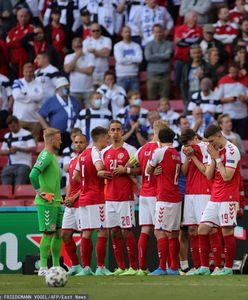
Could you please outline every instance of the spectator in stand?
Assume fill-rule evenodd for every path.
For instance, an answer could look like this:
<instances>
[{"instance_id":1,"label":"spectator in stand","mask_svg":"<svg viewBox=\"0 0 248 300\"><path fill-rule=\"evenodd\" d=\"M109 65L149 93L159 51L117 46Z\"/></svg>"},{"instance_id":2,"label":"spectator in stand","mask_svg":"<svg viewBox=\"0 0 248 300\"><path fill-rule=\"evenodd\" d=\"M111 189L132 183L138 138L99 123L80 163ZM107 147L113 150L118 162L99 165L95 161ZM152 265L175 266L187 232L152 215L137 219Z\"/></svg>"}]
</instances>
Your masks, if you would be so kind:
<instances>
[{"instance_id":1,"label":"spectator in stand","mask_svg":"<svg viewBox=\"0 0 248 300\"><path fill-rule=\"evenodd\" d=\"M232 131L232 120L229 115L230 114L223 114L219 115L217 120L218 122L219 127L221 128L222 134L226 139L238 147L238 148L242 157L245 153L245 149L242 143L240 136L236 133Z\"/></svg>"},{"instance_id":2,"label":"spectator in stand","mask_svg":"<svg viewBox=\"0 0 248 300\"><path fill-rule=\"evenodd\" d=\"M174 149L175 147L180 153L182 145L180 139L180 137L181 133L185 131L185 130L190 128L190 125L188 120L186 116L185 115L181 115L178 119L177 122L177 126L174 131L176 133L173 144Z\"/></svg>"},{"instance_id":3,"label":"spectator in stand","mask_svg":"<svg viewBox=\"0 0 248 300\"><path fill-rule=\"evenodd\" d=\"M224 5L218 9L218 22L212 25L215 27L215 33L214 38L222 42L225 46L226 51L230 54L231 52L232 44L238 33L238 28L236 24L228 21L229 13L228 6Z\"/></svg>"},{"instance_id":4,"label":"spectator in stand","mask_svg":"<svg viewBox=\"0 0 248 300\"><path fill-rule=\"evenodd\" d=\"M106 108L110 110L112 114L112 118L115 119L120 110L124 107L126 97L126 93L124 89L120 86L116 84L116 79L115 74L111 71L107 71L104 76L104 82L97 90L102 96L102 101L101 105L102 108Z\"/></svg>"},{"instance_id":5,"label":"spectator in stand","mask_svg":"<svg viewBox=\"0 0 248 300\"><path fill-rule=\"evenodd\" d=\"M202 25L207 23L208 21L208 13L211 6L211 0L196 0L198 1L192 0L181 0L181 3L179 12L180 16L184 16L185 17L189 11L195 11L197 14L197 24Z\"/></svg>"},{"instance_id":6,"label":"spectator in stand","mask_svg":"<svg viewBox=\"0 0 248 300\"><path fill-rule=\"evenodd\" d=\"M209 62L208 61L208 50L211 48L217 48L221 54L220 61L220 63L225 63L228 58L227 52L225 50L223 43L218 40L217 41L214 37L215 29L212 24L205 24L203 27L203 37L201 41L200 42L201 49L202 49L205 61Z\"/></svg>"},{"instance_id":7,"label":"spectator in stand","mask_svg":"<svg viewBox=\"0 0 248 300\"><path fill-rule=\"evenodd\" d=\"M191 46L190 51L190 61L184 66L182 74L181 87L181 93L182 97L187 104L191 99L192 94L200 90L200 82L203 77L210 77L213 81L214 83L215 76L214 71L209 63L206 63L203 59L202 51L200 46L197 44Z\"/></svg>"},{"instance_id":8,"label":"spectator in stand","mask_svg":"<svg viewBox=\"0 0 248 300\"><path fill-rule=\"evenodd\" d=\"M74 52L71 54L66 55L64 62L64 72L69 73L70 83L70 92L73 97L77 98L80 102L80 107L84 106L89 107L89 96L93 90L93 79L92 75L95 68L95 60L94 55L85 51L84 46L82 49L82 40L79 36L72 39L72 48Z\"/></svg>"},{"instance_id":9,"label":"spectator in stand","mask_svg":"<svg viewBox=\"0 0 248 300\"><path fill-rule=\"evenodd\" d=\"M93 86L98 87L102 84L103 80L104 74L109 68L109 62L108 62L112 47L112 43L110 39L110 38L102 36L101 33L101 28L99 24L94 22L91 26L91 36L87 38L87 39L83 41L83 50L85 53L89 53L94 54L95 58L95 67L93 75Z\"/></svg>"},{"instance_id":10,"label":"spectator in stand","mask_svg":"<svg viewBox=\"0 0 248 300\"><path fill-rule=\"evenodd\" d=\"M100 0L102 1L98 1L98 13L97 18L99 25L101 25L107 32L110 37L113 37L115 32L115 22L116 10L117 4L115 0Z\"/></svg>"},{"instance_id":11,"label":"spectator in stand","mask_svg":"<svg viewBox=\"0 0 248 300\"><path fill-rule=\"evenodd\" d=\"M240 69L241 75L246 76L248 72L248 57L247 53L246 48L245 46L237 46L235 50L234 48L234 61L239 65Z\"/></svg>"},{"instance_id":12,"label":"spectator in stand","mask_svg":"<svg viewBox=\"0 0 248 300\"><path fill-rule=\"evenodd\" d=\"M236 38L234 39L233 43L233 47L234 49L237 45L238 41L243 40L245 43L245 45L248 52L248 18L245 18L241 20L240 27L240 31Z\"/></svg>"},{"instance_id":13,"label":"spectator in stand","mask_svg":"<svg viewBox=\"0 0 248 300\"><path fill-rule=\"evenodd\" d=\"M28 34L32 32L33 32L33 26L29 23L30 17L28 10L24 8L21 9L17 11L17 25L11 29L7 36L7 43L9 48L10 54L10 62L11 72L13 73L13 77L16 78L22 76L23 67L24 65L28 60L28 53L24 47L23 44L23 38Z\"/></svg>"},{"instance_id":14,"label":"spectator in stand","mask_svg":"<svg viewBox=\"0 0 248 300\"><path fill-rule=\"evenodd\" d=\"M204 114L208 113L215 117L218 114L222 113L222 105L220 101L216 96L212 89L213 87L212 80L209 78L203 78L201 81L200 86L200 90L192 95L192 96L187 108L187 114L191 115L194 108L199 106L202 110Z\"/></svg>"},{"instance_id":15,"label":"spectator in stand","mask_svg":"<svg viewBox=\"0 0 248 300\"><path fill-rule=\"evenodd\" d=\"M14 116L9 116L7 119L7 124L10 132L6 133L4 136L4 138L0 152L0 155L8 156L8 165L3 169L2 174L2 183L8 185L27 184L31 166L32 160L32 153L34 153L36 144L31 133L25 129L21 128L18 118Z\"/></svg>"},{"instance_id":16,"label":"spectator in stand","mask_svg":"<svg viewBox=\"0 0 248 300\"><path fill-rule=\"evenodd\" d=\"M2 74L6 76L10 76L9 67L9 51L7 43L0 38L0 74Z\"/></svg>"},{"instance_id":17,"label":"spectator in stand","mask_svg":"<svg viewBox=\"0 0 248 300\"><path fill-rule=\"evenodd\" d=\"M45 31L46 41L53 46L53 47L59 55L62 62L65 56L68 52L68 48L70 47L70 41L68 42L67 43L67 39L72 40L68 38L68 33L69 33L65 26L61 24L60 23L61 12L59 8L57 7L51 10L51 20L47 26L45 27Z\"/></svg>"},{"instance_id":18,"label":"spectator in stand","mask_svg":"<svg viewBox=\"0 0 248 300\"><path fill-rule=\"evenodd\" d=\"M14 27L15 23L15 21L12 10L12 4L10 0L3 0L5 1L0 1L0 12L1 26L0 30L1 32L1 36L5 41L8 32Z\"/></svg>"},{"instance_id":19,"label":"spectator in stand","mask_svg":"<svg viewBox=\"0 0 248 300\"><path fill-rule=\"evenodd\" d=\"M122 27L121 35L123 40L118 43L114 45L114 55L116 62L115 68L117 79L117 84L125 89L127 92L131 90L139 90L139 80L138 76L139 70L139 65L142 61L143 56L141 47L138 43L132 42L131 37L131 28L127 26Z\"/></svg>"},{"instance_id":20,"label":"spectator in stand","mask_svg":"<svg viewBox=\"0 0 248 300\"><path fill-rule=\"evenodd\" d=\"M86 9L81 9L80 12L81 20L81 24L80 26L75 33L75 36L78 37L82 38L82 40L84 40L88 37L90 36L90 30L91 20L91 16L90 12Z\"/></svg>"},{"instance_id":21,"label":"spectator in stand","mask_svg":"<svg viewBox=\"0 0 248 300\"><path fill-rule=\"evenodd\" d=\"M204 136L204 132L206 128L210 125L214 123L214 119L212 115L207 112L208 113L203 113L203 111L200 106L196 106L192 111L192 115L187 116L188 122L189 120L190 128L192 129L202 137Z\"/></svg>"},{"instance_id":22,"label":"spectator in stand","mask_svg":"<svg viewBox=\"0 0 248 300\"><path fill-rule=\"evenodd\" d=\"M148 137L148 141L151 141L152 140L154 135L154 131L153 126L154 122L161 119L159 112L156 110L150 110L148 113L147 119L148 117L149 125L147 131Z\"/></svg>"},{"instance_id":23,"label":"spectator in stand","mask_svg":"<svg viewBox=\"0 0 248 300\"><path fill-rule=\"evenodd\" d=\"M171 42L167 41L164 37L163 33L163 29L160 24L153 25L153 30L154 40L148 43L145 48L145 57L147 61L147 67L148 79L147 83L148 93L148 98L154 100L163 97L169 98L170 94L170 59L173 53L173 47Z\"/></svg>"},{"instance_id":24,"label":"spectator in stand","mask_svg":"<svg viewBox=\"0 0 248 300\"><path fill-rule=\"evenodd\" d=\"M52 65L50 63L50 59L48 53L44 52L42 52L37 55L37 63L38 69L36 69L35 74L35 78L37 82L39 82L42 87L43 91L43 95L42 104L49 98L53 96L55 92L55 86L56 80L60 77L60 73L58 69Z\"/></svg>"},{"instance_id":25,"label":"spectator in stand","mask_svg":"<svg viewBox=\"0 0 248 300\"><path fill-rule=\"evenodd\" d=\"M0 99L1 97L0 105L0 128L7 128L7 124L6 121L9 114L10 113L12 112L13 108L13 101L11 85L10 81L7 77L2 74L0 74Z\"/></svg>"},{"instance_id":26,"label":"spectator in stand","mask_svg":"<svg viewBox=\"0 0 248 300\"><path fill-rule=\"evenodd\" d=\"M175 61L174 65L175 71L175 78L176 84L179 88L180 87L181 77L182 71L184 66L187 61L188 63L190 46L198 42L202 36L202 31L201 27L197 26L197 14L193 11L189 11L185 16L185 24L177 26L176 26L175 30L174 41L176 46L175 49Z\"/></svg>"},{"instance_id":27,"label":"spectator in stand","mask_svg":"<svg viewBox=\"0 0 248 300\"><path fill-rule=\"evenodd\" d=\"M247 77L240 76L240 70L239 66L235 63L230 63L228 70L228 74L224 76L219 80L218 84L218 88L216 92L216 97L221 100L221 102L223 105L223 113L228 113L232 119L233 125L233 130L240 135L243 140L247 137L247 118L248 114L247 107L248 100L247 91Z\"/></svg>"},{"instance_id":28,"label":"spectator in stand","mask_svg":"<svg viewBox=\"0 0 248 300\"><path fill-rule=\"evenodd\" d=\"M90 142L91 138L90 134L92 130L93 129L98 126L101 126L105 128L108 128L109 124L112 119L112 115L110 111L106 108L101 108L102 104L102 95L98 92L93 92L90 96L90 107L85 109L82 109L79 114L78 118L76 122L75 127L79 128L83 131L81 132L86 135L88 142Z\"/></svg>"},{"instance_id":29,"label":"spectator in stand","mask_svg":"<svg viewBox=\"0 0 248 300\"><path fill-rule=\"evenodd\" d=\"M120 110L117 116L117 119L123 124L124 124L126 119L128 116L130 108L130 106L135 105L133 106L138 106L140 107L139 116L139 121L140 125L148 127L149 125L147 118L148 114L148 110L144 108L141 107L142 102L140 93L137 91L131 91L127 94L127 98L129 105Z\"/></svg>"},{"instance_id":30,"label":"spectator in stand","mask_svg":"<svg viewBox=\"0 0 248 300\"><path fill-rule=\"evenodd\" d=\"M123 140L127 143L137 148L137 149L144 145L147 141L148 137L148 131L149 127L145 125L141 125L141 123L139 119L141 107L139 106L134 105L130 105L130 107L127 115L124 121L123 129L124 131Z\"/></svg>"},{"instance_id":31,"label":"spectator in stand","mask_svg":"<svg viewBox=\"0 0 248 300\"><path fill-rule=\"evenodd\" d=\"M55 91L55 95L47 100L41 107L38 114L38 119L42 127L43 128L52 127L60 130L61 132L62 144L60 148L60 154L62 154L63 149L71 145L70 133L77 119L80 109L79 101L70 95L70 87L69 82L66 77L61 77L57 79L55 85L56 89Z\"/></svg>"},{"instance_id":32,"label":"spectator in stand","mask_svg":"<svg viewBox=\"0 0 248 300\"><path fill-rule=\"evenodd\" d=\"M28 63L23 66L23 77L14 81L12 88L12 93L14 101L13 108L13 113L19 120L20 126L25 129L30 131L37 142L39 140L40 132L41 128L37 118L37 114L43 97L43 91L42 87L39 82L34 79L34 66L30 63Z\"/></svg>"},{"instance_id":33,"label":"spectator in stand","mask_svg":"<svg viewBox=\"0 0 248 300\"><path fill-rule=\"evenodd\" d=\"M166 98L161 98L159 102L159 106L158 108L159 114L162 120L165 120L168 124L169 127L174 131L176 131L177 121L180 115L172 109L169 100Z\"/></svg>"},{"instance_id":34,"label":"spectator in stand","mask_svg":"<svg viewBox=\"0 0 248 300\"><path fill-rule=\"evenodd\" d=\"M218 80L222 77L227 73L227 69L225 64L223 64L220 62L221 56L220 54L223 52L220 52L218 48L210 48L208 51L208 57L207 62L211 65L213 70L215 70L215 84L217 84Z\"/></svg>"},{"instance_id":35,"label":"spectator in stand","mask_svg":"<svg viewBox=\"0 0 248 300\"><path fill-rule=\"evenodd\" d=\"M155 24L159 24L163 30L164 36L167 36L174 25L173 19L165 7L157 5L156 0L147 0L145 1L146 5L142 7L140 14L141 19L140 24L140 32L142 36L142 45L144 46L154 38L153 35L153 27Z\"/></svg>"},{"instance_id":36,"label":"spectator in stand","mask_svg":"<svg viewBox=\"0 0 248 300\"><path fill-rule=\"evenodd\" d=\"M235 7L231 10L229 10L229 21L232 23L236 23L238 26L240 23L240 22L243 18L245 14L245 9L244 4L245 6L245 0L236 0L235 3Z\"/></svg>"}]
</instances>

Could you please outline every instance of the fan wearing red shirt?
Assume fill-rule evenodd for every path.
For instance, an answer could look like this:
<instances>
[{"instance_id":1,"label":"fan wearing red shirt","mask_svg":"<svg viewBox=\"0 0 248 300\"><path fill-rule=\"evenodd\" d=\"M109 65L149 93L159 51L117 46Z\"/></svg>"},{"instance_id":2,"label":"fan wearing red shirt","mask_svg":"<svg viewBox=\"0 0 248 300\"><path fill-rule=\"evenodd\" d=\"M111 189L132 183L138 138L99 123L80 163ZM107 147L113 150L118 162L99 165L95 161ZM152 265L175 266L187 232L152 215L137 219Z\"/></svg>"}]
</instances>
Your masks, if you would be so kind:
<instances>
[{"instance_id":1,"label":"fan wearing red shirt","mask_svg":"<svg viewBox=\"0 0 248 300\"><path fill-rule=\"evenodd\" d=\"M213 179L213 183L211 193L211 197L202 216L201 223L198 230L201 262L201 268L197 269L194 275L206 275L210 274L208 266L208 235L214 227L221 227L224 241L225 263L225 267L222 269L216 270L212 275L220 276L233 274L232 267L235 254L235 248L234 227L236 224L236 216L240 197L239 193L240 181L240 153L237 147L233 144L225 139L221 132L220 128L214 125L210 125L205 131L204 136L209 142L208 149L209 156L208 163L206 170L206 175L208 179ZM215 237L219 239L216 241L215 258L217 254L220 260L222 249L221 238L217 236Z\"/></svg>"},{"instance_id":2,"label":"fan wearing red shirt","mask_svg":"<svg viewBox=\"0 0 248 300\"><path fill-rule=\"evenodd\" d=\"M136 151L134 147L129 145L123 141L123 131L121 122L116 120L111 120L109 128L109 134L112 144L103 151L102 156L106 171L110 172L113 176L107 180L106 191L106 226L111 229L111 234L113 247L118 269L112 274L121 276L128 275L136 275L137 271L136 246L135 238L131 230L133 225L135 227L134 204L134 199L133 182L129 175L134 175L137 170L126 167L127 162L129 161L130 157L134 155ZM124 259L124 250L123 239L125 240L129 261L130 267L126 270Z\"/></svg>"},{"instance_id":3,"label":"fan wearing red shirt","mask_svg":"<svg viewBox=\"0 0 248 300\"><path fill-rule=\"evenodd\" d=\"M180 246L178 237L180 228L181 216L181 196L178 184L178 179L181 167L181 162L179 154L176 149L172 147L175 134L170 128L166 128L159 131L159 139L161 146L161 148L156 149L147 168L147 173L152 174L157 166L161 166L162 170L161 174L157 176L157 199L155 213L155 228L154 232L157 239L158 254L160 261L160 267L147 275L179 275L179 254ZM168 269L165 264L161 266L161 262L166 262L169 254L171 263Z\"/></svg>"},{"instance_id":4,"label":"fan wearing red shirt","mask_svg":"<svg viewBox=\"0 0 248 300\"><path fill-rule=\"evenodd\" d=\"M87 146L87 140L86 136L82 134L78 134L75 138L73 143L75 155L75 157L70 160L69 165L69 183L67 187L66 196L64 203L66 207L64 212L62 226L62 236L66 251L70 259L72 264L72 268L68 271L67 275L75 275L81 271L81 266L78 259L77 252L76 254L77 249L76 245L73 239L73 233L79 231L79 227L78 208L79 207L78 202L79 197L80 193L80 183L73 179L73 173L76 167L78 161L78 157Z\"/></svg>"},{"instance_id":5,"label":"fan wearing red shirt","mask_svg":"<svg viewBox=\"0 0 248 300\"><path fill-rule=\"evenodd\" d=\"M85 149L80 156L75 171L74 176L76 179L80 178L81 184L81 190L79 198L79 215L81 234L81 249L82 263L84 267L76 276L85 276L94 274L90 268L92 252L91 241L92 232L96 229L97 231L96 254L97 258L97 269L95 275L110 275L111 273L107 268L106 270L104 261L106 256L106 245L108 237L108 230L106 229L105 218L104 180L98 176L98 171L103 170L103 164L100 151L108 145L108 130L102 127L98 126L91 131L91 136L93 143L92 147ZM109 178L113 175L104 171L105 178Z\"/></svg>"},{"instance_id":6,"label":"fan wearing red shirt","mask_svg":"<svg viewBox=\"0 0 248 300\"><path fill-rule=\"evenodd\" d=\"M141 231L138 243L138 253L139 269L137 275L142 276L148 274L147 265L147 257L148 243L149 237L153 231L155 222L155 210L156 204L157 186L156 179L154 174L148 174L146 171L147 166L151 160L153 154L156 149L160 147L160 144L158 136L159 130L168 127L166 122L162 120L156 120L153 125L154 135L152 141L139 148L135 155L135 159L139 164L141 169L142 181L142 187L139 196L139 224L141 227Z\"/></svg>"},{"instance_id":7,"label":"fan wearing red shirt","mask_svg":"<svg viewBox=\"0 0 248 300\"><path fill-rule=\"evenodd\" d=\"M190 242L191 255L193 260L194 268L198 269L201 265L199 250L198 229L202 215L209 200L211 195L211 181L208 180L205 175L206 166L208 158L207 144L200 140L194 130L190 129L186 129L181 135L180 139L183 145L181 156L182 160L182 171L183 175L187 176L184 204L183 218L182 225L184 226L188 226L188 230ZM186 274L190 275L191 271ZM214 234L212 238L216 238Z\"/></svg>"}]
</instances>

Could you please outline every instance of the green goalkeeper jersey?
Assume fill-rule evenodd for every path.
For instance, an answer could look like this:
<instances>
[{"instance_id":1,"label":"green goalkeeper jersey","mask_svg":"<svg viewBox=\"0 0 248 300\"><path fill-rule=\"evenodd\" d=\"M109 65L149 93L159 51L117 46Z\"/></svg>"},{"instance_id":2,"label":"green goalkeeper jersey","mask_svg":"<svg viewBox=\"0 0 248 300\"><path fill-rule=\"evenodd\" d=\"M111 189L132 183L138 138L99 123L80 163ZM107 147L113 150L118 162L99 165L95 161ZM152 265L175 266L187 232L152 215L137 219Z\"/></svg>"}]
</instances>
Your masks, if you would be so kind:
<instances>
[{"instance_id":1,"label":"green goalkeeper jersey","mask_svg":"<svg viewBox=\"0 0 248 300\"><path fill-rule=\"evenodd\" d=\"M38 205L45 205L60 206L61 204L60 180L60 171L57 158L56 155L51 153L44 149L39 155L33 168L34 169L38 170L40 173L39 178L38 176L39 181L40 189L42 192L53 193L54 195L54 201L50 203L50 202L44 200L37 194L35 198L35 204ZM30 175L31 177L32 175L32 170Z\"/></svg>"}]
</instances>

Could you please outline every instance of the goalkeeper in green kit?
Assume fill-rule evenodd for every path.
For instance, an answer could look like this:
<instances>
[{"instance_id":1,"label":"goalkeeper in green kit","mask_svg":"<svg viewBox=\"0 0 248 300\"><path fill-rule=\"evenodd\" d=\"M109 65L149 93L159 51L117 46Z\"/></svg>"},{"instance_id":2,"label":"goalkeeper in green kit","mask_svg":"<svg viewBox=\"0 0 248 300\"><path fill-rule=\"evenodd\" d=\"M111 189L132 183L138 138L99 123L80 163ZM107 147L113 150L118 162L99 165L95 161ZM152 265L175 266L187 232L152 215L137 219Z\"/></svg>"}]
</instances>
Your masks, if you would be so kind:
<instances>
[{"instance_id":1,"label":"goalkeeper in green kit","mask_svg":"<svg viewBox=\"0 0 248 300\"><path fill-rule=\"evenodd\" d=\"M43 135L45 143L45 147L38 157L36 162L31 171L29 176L32 185L36 191L35 204L37 209L39 225L39 229L43 234L40 244L40 268L38 274L40 276L45 276L47 271L47 260L51 249L53 264L54 267L59 265L60 256L62 244L61 229L63 214L61 208L60 177L60 171L57 158L56 153L60 148L61 144L61 134L59 130L52 128L45 128Z\"/></svg>"}]
</instances>

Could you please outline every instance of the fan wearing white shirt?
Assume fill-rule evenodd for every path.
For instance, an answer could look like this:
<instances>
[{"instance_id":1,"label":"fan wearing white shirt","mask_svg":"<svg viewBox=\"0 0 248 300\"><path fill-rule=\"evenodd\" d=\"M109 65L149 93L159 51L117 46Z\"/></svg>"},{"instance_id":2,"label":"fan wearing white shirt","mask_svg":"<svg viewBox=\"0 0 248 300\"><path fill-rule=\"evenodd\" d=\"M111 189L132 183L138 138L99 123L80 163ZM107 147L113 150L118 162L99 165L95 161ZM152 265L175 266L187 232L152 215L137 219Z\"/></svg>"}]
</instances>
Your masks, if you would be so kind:
<instances>
[{"instance_id":1,"label":"fan wearing white shirt","mask_svg":"<svg viewBox=\"0 0 248 300\"><path fill-rule=\"evenodd\" d=\"M40 83L42 87L43 91L43 95L42 104L49 98L53 96L55 92L55 83L60 74L59 69L54 66L50 64L50 59L48 53L44 52L42 52L37 54L37 64L39 68L35 70L35 77L36 81Z\"/></svg>"},{"instance_id":2,"label":"fan wearing white shirt","mask_svg":"<svg viewBox=\"0 0 248 300\"><path fill-rule=\"evenodd\" d=\"M69 73L70 83L70 94L80 101L84 106L89 107L89 96L93 89L93 79L92 75L95 68L95 58L93 54L85 52L82 48L82 38L76 36L72 41L72 48L74 52L65 56L64 65L64 72Z\"/></svg>"},{"instance_id":3,"label":"fan wearing white shirt","mask_svg":"<svg viewBox=\"0 0 248 300\"><path fill-rule=\"evenodd\" d=\"M0 128L5 128L7 127L6 120L10 111L12 110L13 105L13 101L11 85L9 78L8 78L2 74L0 74Z\"/></svg>"},{"instance_id":4,"label":"fan wearing white shirt","mask_svg":"<svg viewBox=\"0 0 248 300\"><path fill-rule=\"evenodd\" d=\"M122 27L121 35L123 40L117 43L114 47L114 55L116 62L115 68L117 79L117 84L123 87L127 92L131 90L139 90L139 80L138 75L139 69L139 65L142 61L143 57L142 50L139 44L132 42L131 37L131 28L127 26Z\"/></svg>"},{"instance_id":5,"label":"fan wearing white shirt","mask_svg":"<svg viewBox=\"0 0 248 300\"><path fill-rule=\"evenodd\" d=\"M95 57L95 68L93 74L93 84L95 88L100 86L103 82L104 73L109 69L109 58L112 47L112 43L110 38L105 37L101 35L101 28L99 24L97 23L93 23L90 28L91 36L87 38L83 41L83 51L86 53L90 53L94 55Z\"/></svg>"},{"instance_id":6,"label":"fan wearing white shirt","mask_svg":"<svg viewBox=\"0 0 248 300\"><path fill-rule=\"evenodd\" d=\"M39 82L34 79L34 66L30 63L26 63L23 68L23 73L24 77L19 79L15 80L12 87L12 93L14 101L13 109L13 113L19 120L21 127L30 131L35 139L38 140L39 138L41 128L37 118L37 114L43 98L43 91L42 87Z\"/></svg>"},{"instance_id":7,"label":"fan wearing white shirt","mask_svg":"<svg viewBox=\"0 0 248 300\"><path fill-rule=\"evenodd\" d=\"M120 86L115 83L116 81L115 74L111 71L107 71L104 76L104 82L97 90L102 96L102 108L107 108L112 112L112 116L114 120L122 107L123 108L125 103L126 93L124 89Z\"/></svg>"}]
</instances>

